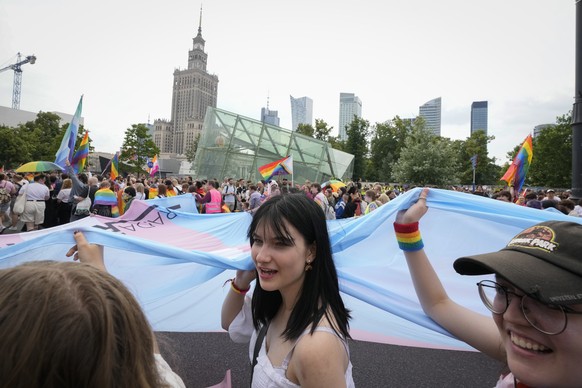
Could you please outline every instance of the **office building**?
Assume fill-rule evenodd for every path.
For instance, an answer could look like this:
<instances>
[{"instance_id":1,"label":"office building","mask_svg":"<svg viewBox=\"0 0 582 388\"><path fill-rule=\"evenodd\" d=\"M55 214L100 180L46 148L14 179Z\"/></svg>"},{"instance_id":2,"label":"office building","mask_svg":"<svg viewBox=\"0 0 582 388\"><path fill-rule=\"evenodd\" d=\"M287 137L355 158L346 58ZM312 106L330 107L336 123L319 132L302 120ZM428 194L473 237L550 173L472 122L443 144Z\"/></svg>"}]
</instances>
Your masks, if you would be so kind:
<instances>
[{"instance_id":1,"label":"office building","mask_svg":"<svg viewBox=\"0 0 582 388\"><path fill-rule=\"evenodd\" d=\"M278 111L274 111L270 110L267 106L267 108L262 108L261 111L261 122L272 125L277 126L279 126L280 120L278 116Z\"/></svg>"},{"instance_id":2,"label":"office building","mask_svg":"<svg viewBox=\"0 0 582 388\"><path fill-rule=\"evenodd\" d=\"M441 97L439 97L434 99L427 102L419 107L419 116L423 117L425 121L426 125L426 129L432 131L435 135L440 136L441 134Z\"/></svg>"},{"instance_id":3,"label":"office building","mask_svg":"<svg viewBox=\"0 0 582 388\"><path fill-rule=\"evenodd\" d=\"M488 129L488 101L474 101L471 106L471 123L470 134L472 135L475 131L480 130L484 131L485 135L487 135Z\"/></svg>"},{"instance_id":4,"label":"office building","mask_svg":"<svg viewBox=\"0 0 582 388\"><path fill-rule=\"evenodd\" d=\"M291 107L292 123L292 130L295 131L300 124L306 124L313 125L313 100L308 97L295 98L292 96L290 96Z\"/></svg>"},{"instance_id":5,"label":"office building","mask_svg":"<svg viewBox=\"0 0 582 388\"><path fill-rule=\"evenodd\" d=\"M533 138L535 138L540 135L541 132L547 128L550 127L554 126L556 124L541 124L536 126L535 126L533 130Z\"/></svg>"},{"instance_id":6,"label":"office building","mask_svg":"<svg viewBox=\"0 0 582 388\"><path fill-rule=\"evenodd\" d=\"M361 117L362 115L362 102L359 97L352 93L340 93L339 127L339 136L340 140L347 140L347 135L346 131L350 124L354 120L354 116Z\"/></svg>"},{"instance_id":7,"label":"office building","mask_svg":"<svg viewBox=\"0 0 582 388\"><path fill-rule=\"evenodd\" d=\"M207 63L208 55L204 52L205 44L201 31L201 13L197 36L193 38L193 47L188 53L188 69L176 69L174 73L171 115L171 120L163 120L159 119L154 121L154 141L164 155L160 158L181 158L191 144L201 132L207 108L217 106L218 77L207 72Z\"/></svg>"}]
</instances>

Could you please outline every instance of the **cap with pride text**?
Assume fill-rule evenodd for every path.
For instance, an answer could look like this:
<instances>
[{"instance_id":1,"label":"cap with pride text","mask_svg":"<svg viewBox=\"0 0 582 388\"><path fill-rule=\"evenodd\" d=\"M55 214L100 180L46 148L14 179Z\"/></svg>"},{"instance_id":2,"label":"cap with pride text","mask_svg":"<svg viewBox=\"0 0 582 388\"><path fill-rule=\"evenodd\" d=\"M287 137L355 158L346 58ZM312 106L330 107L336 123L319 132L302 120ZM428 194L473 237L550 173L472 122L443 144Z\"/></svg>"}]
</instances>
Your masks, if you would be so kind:
<instances>
[{"instance_id":1,"label":"cap with pride text","mask_svg":"<svg viewBox=\"0 0 582 388\"><path fill-rule=\"evenodd\" d=\"M544 303L559 305L568 305L582 303L582 225L574 222L554 221L546 221L528 228L521 232L510 241L505 248L497 252L464 257L457 259L454 263L454 267L457 272L464 275L480 275L493 273L507 280L521 290Z\"/></svg>"}]
</instances>

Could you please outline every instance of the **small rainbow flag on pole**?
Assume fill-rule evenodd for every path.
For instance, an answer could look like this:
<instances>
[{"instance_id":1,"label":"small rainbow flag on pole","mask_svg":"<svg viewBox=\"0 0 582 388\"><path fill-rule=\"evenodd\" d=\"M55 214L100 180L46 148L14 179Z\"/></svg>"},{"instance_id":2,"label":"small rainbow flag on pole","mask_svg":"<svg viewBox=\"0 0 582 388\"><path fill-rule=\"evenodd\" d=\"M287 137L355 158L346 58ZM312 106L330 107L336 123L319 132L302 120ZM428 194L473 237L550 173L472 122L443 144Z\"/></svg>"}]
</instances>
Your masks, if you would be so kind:
<instances>
[{"instance_id":1,"label":"small rainbow flag on pole","mask_svg":"<svg viewBox=\"0 0 582 388\"><path fill-rule=\"evenodd\" d=\"M519 193L524 183L526 175L530 166L533 156L533 148L532 137L530 133L526 138L521 148L506 172L500 180L507 182L509 187L514 187L515 192Z\"/></svg>"},{"instance_id":2,"label":"small rainbow flag on pole","mask_svg":"<svg viewBox=\"0 0 582 388\"><path fill-rule=\"evenodd\" d=\"M267 164L262 166L258 168L259 173L260 173L265 181L269 181L273 176L278 175L293 175L293 156L291 155L281 159Z\"/></svg>"},{"instance_id":3,"label":"small rainbow flag on pole","mask_svg":"<svg viewBox=\"0 0 582 388\"><path fill-rule=\"evenodd\" d=\"M71 161L71 164L76 174L83 172L87 159L89 151L88 136L88 131L86 131L84 136L76 152L75 152Z\"/></svg>"},{"instance_id":4,"label":"small rainbow flag on pole","mask_svg":"<svg viewBox=\"0 0 582 388\"><path fill-rule=\"evenodd\" d=\"M111 180L115 180L119 175L119 152L116 152L114 156L111 160L111 167L110 178Z\"/></svg>"}]
</instances>

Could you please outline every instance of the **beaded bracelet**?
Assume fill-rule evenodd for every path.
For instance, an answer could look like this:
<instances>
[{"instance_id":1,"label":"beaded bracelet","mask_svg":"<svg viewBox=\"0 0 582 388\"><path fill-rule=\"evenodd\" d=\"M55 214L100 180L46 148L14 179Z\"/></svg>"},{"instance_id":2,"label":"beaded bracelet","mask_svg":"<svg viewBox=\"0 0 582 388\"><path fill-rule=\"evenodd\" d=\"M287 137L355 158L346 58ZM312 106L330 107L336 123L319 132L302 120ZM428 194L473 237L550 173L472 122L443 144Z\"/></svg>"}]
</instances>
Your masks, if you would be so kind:
<instances>
[{"instance_id":1,"label":"beaded bracelet","mask_svg":"<svg viewBox=\"0 0 582 388\"><path fill-rule=\"evenodd\" d=\"M419 231L418 222L407 224L401 224L394 222L394 228L396 236L400 249L404 251L411 252L417 251L423 249L424 245Z\"/></svg>"},{"instance_id":2,"label":"beaded bracelet","mask_svg":"<svg viewBox=\"0 0 582 388\"><path fill-rule=\"evenodd\" d=\"M227 282L230 282L231 289L236 293L241 295L245 295L250 289L250 286L245 290L238 288L235 284L235 278L232 279L228 279Z\"/></svg>"}]
</instances>

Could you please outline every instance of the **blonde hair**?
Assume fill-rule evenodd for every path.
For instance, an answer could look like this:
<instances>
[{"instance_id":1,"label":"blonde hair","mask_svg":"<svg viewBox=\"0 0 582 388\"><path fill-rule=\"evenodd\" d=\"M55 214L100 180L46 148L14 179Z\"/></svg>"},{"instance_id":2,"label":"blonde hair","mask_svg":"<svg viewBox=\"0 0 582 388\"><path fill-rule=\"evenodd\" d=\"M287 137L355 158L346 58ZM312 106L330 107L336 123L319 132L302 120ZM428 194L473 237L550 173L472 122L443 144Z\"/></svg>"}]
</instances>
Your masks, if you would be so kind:
<instances>
[{"instance_id":1,"label":"blonde hair","mask_svg":"<svg viewBox=\"0 0 582 388\"><path fill-rule=\"evenodd\" d=\"M68 179L63 180L62 184L61 189L65 189L72 188L72 180L70 178L66 178Z\"/></svg>"},{"instance_id":2,"label":"blonde hair","mask_svg":"<svg viewBox=\"0 0 582 388\"><path fill-rule=\"evenodd\" d=\"M389 202L390 200L390 198L384 193L382 193L378 198L379 201L383 204L385 204Z\"/></svg>"},{"instance_id":3,"label":"blonde hair","mask_svg":"<svg viewBox=\"0 0 582 388\"><path fill-rule=\"evenodd\" d=\"M139 387L148 388L162 385L155 364L153 334L139 305L133 296L121 282L106 272L85 264L66 262L37 261L0 271L0 348L3 354L0 369L3 386L16 387Z\"/></svg>"}]
</instances>

